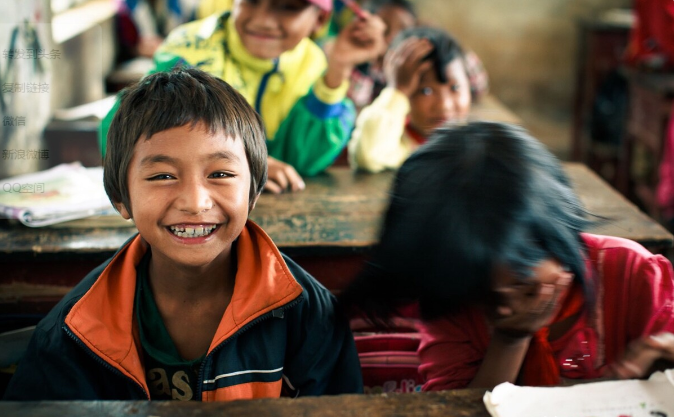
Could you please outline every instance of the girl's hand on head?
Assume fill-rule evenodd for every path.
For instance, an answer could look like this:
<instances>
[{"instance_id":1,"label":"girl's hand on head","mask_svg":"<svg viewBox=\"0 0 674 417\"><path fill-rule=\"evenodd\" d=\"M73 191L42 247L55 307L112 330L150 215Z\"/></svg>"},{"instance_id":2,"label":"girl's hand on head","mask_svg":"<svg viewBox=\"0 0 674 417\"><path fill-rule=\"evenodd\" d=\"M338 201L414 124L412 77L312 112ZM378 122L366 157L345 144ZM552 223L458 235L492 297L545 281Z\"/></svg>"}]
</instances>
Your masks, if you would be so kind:
<instances>
[{"instance_id":1,"label":"girl's hand on head","mask_svg":"<svg viewBox=\"0 0 674 417\"><path fill-rule=\"evenodd\" d=\"M564 270L559 263L553 260L545 260L533 268L533 276L524 281L515 278L510 271L500 270L507 277L503 284L496 285L494 289L495 301L491 307L490 318L495 331L511 337L528 337L543 327L548 326L557 314L573 280L573 274Z\"/></svg>"},{"instance_id":2,"label":"girl's hand on head","mask_svg":"<svg viewBox=\"0 0 674 417\"><path fill-rule=\"evenodd\" d=\"M433 44L427 39L423 38L410 38L405 40L395 48L389 50L386 54L384 60L384 71L388 85L399 90L409 98L418 90L421 77L422 74L433 66L433 62L429 60L424 60L428 54L432 52L433 48Z\"/></svg>"},{"instance_id":3,"label":"girl's hand on head","mask_svg":"<svg viewBox=\"0 0 674 417\"><path fill-rule=\"evenodd\" d=\"M264 186L264 190L275 194L279 194L289 190L293 192L302 190L305 188L305 184L300 176L294 168L290 165L274 158L268 156L268 179Z\"/></svg>"},{"instance_id":4,"label":"girl's hand on head","mask_svg":"<svg viewBox=\"0 0 674 417\"><path fill-rule=\"evenodd\" d=\"M667 332L663 332L655 335L645 337L632 341L628 346L622 358L610 366L607 373L609 377L623 379L639 378L647 376L651 372L658 369L652 369L655 362L659 360L674 362L674 334ZM672 367L671 362L667 367Z\"/></svg>"}]
</instances>

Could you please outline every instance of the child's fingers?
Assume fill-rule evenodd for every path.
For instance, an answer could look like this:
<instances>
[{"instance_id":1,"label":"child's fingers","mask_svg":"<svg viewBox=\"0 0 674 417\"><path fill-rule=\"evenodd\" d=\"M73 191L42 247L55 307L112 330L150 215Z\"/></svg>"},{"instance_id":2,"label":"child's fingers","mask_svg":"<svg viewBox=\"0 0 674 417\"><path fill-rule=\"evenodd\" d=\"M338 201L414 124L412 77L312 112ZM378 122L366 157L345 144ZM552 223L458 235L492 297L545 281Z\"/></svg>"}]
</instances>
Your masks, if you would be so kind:
<instances>
[{"instance_id":1,"label":"child's fingers","mask_svg":"<svg viewBox=\"0 0 674 417\"><path fill-rule=\"evenodd\" d=\"M632 341L628 346L622 358L611 366L611 371L616 377L623 378L639 378L645 376L656 361L662 359L674 361L674 335L667 332L657 334Z\"/></svg>"},{"instance_id":2,"label":"child's fingers","mask_svg":"<svg viewBox=\"0 0 674 417\"><path fill-rule=\"evenodd\" d=\"M667 332L662 332L657 334L649 336L643 339L645 344L650 347L660 352L661 358L666 359L670 361L674 361L674 334Z\"/></svg>"},{"instance_id":3,"label":"child's fingers","mask_svg":"<svg viewBox=\"0 0 674 417\"><path fill-rule=\"evenodd\" d=\"M557 280L556 285L564 287L568 287L572 283L575 276L573 273L566 271L561 271L563 272L559 273L559 277Z\"/></svg>"},{"instance_id":4,"label":"child's fingers","mask_svg":"<svg viewBox=\"0 0 674 417\"><path fill-rule=\"evenodd\" d=\"M393 51L398 54L403 54L407 55L409 51L413 49L415 44L418 40L418 38L413 37L406 39L399 44L394 48L390 50Z\"/></svg>"},{"instance_id":5,"label":"child's fingers","mask_svg":"<svg viewBox=\"0 0 674 417\"><path fill-rule=\"evenodd\" d=\"M397 48L407 57L411 58L417 55L421 54L422 49L428 52L432 47L432 44L428 40L421 38L410 38L401 43Z\"/></svg>"},{"instance_id":6,"label":"child's fingers","mask_svg":"<svg viewBox=\"0 0 674 417\"><path fill-rule=\"evenodd\" d=\"M274 194L281 194L283 190L279 185L275 183L272 179L268 179L264 186L264 190Z\"/></svg>"},{"instance_id":7,"label":"child's fingers","mask_svg":"<svg viewBox=\"0 0 674 417\"><path fill-rule=\"evenodd\" d=\"M422 62L433 49L433 45L428 42L424 40L426 42L421 42L415 43L410 45L410 49L406 50L408 60L418 65L421 61Z\"/></svg>"},{"instance_id":8,"label":"child's fingers","mask_svg":"<svg viewBox=\"0 0 674 417\"><path fill-rule=\"evenodd\" d=\"M543 283L538 285L538 290L534 299L529 309L532 314L538 315L542 315L550 313L555 308L555 302L557 298L554 284L545 284Z\"/></svg>"},{"instance_id":9,"label":"child's fingers","mask_svg":"<svg viewBox=\"0 0 674 417\"><path fill-rule=\"evenodd\" d=\"M373 16L368 19L354 21L347 27L346 31L350 37L364 37L369 39L382 38L386 29L386 26L382 19L377 16Z\"/></svg>"},{"instance_id":10,"label":"child's fingers","mask_svg":"<svg viewBox=\"0 0 674 417\"><path fill-rule=\"evenodd\" d=\"M292 191L299 191L305 189L305 184L302 178L292 166L287 165L284 170L284 174L285 174L288 186Z\"/></svg>"},{"instance_id":11,"label":"child's fingers","mask_svg":"<svg viewBox=\"0 0 674 417\"><path fill-rule=\"evenodd\" d=\"M278 184L281 188L282 190L286 190L288 187L288 179L283 170L282 169L278 171L273 176L272 180Z\"/></svg>"},{"instance_id":12,"label":"child's fingers","mask_svg":"<svg viewBox=\"0 0 674 417\"><path fill-rule=\"evenodd\" d=\"M420 74L421 74L429 70L433 67L434 63L430 61L422 61L417 68L417 72Z\"/></svg>"},{"instance_id":13,"label":"child's fingers","mask_svg":"<svg viewBox=\"0 0 674 417\"><path fill-rule=\"evenodd\" d=\"M402 46L394 56L394 60L393 63L398 67L404 67L407 71L412 72L419 71L422 64L427 64L432 65L432 63L428 61L423 61L423 58L429 53L431 49L427 48L423 43L421 44L417 42L412 42L401 46Z\"/></svg>"},{"instance_id":14,"label":"child's fingers","mask_svg":"<svg viewBox=\"0 0 674 417\"><path fill-rule=\"evenodd\" d=\"M639 367L635 365L630 362L619 362L617 363L611 364L606 373L606 376L610 378L621 379L631 379L638 378L642 376L643 372Z\"/></svg>"}]
</instances>

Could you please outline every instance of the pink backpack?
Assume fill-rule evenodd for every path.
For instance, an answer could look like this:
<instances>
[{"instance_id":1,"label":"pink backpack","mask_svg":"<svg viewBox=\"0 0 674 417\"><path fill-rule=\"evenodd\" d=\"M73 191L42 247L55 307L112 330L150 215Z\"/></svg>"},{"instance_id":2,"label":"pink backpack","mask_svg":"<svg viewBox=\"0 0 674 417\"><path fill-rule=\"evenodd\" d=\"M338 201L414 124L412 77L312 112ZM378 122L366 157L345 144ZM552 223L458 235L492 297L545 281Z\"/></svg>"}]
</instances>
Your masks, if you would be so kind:
<instances>
[{"instance_id":1,"label":"pink backpack","mask_svg":"<svg viewBox=\"0 0 674 417\"><path fill-rule=\"evenodd\" d=\"M415 319L395 318L394 323L394 333L374 333L363 319L351 319L351 325L360 361L365 393L369 394L388 393L404 393L419 392L424 381L418 371L419 361L417 351L420 341L420 334L416 332Z\"/></svg>"}]
</instances>

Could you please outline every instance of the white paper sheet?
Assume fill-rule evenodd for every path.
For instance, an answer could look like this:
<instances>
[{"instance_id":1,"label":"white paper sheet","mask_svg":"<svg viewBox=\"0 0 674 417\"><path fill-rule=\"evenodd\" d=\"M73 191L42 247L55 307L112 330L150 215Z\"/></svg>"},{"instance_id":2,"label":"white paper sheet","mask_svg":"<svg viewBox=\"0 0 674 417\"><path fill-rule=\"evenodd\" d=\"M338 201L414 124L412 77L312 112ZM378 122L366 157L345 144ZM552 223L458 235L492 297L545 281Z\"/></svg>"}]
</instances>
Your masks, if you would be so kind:
<instances>
[{"instance_id":1,"label":"white paper sheet","mask_svg":"<svg viewBox=\"0 0 674 417\"><path fill-rule=\"evenodd\" d=\"M487 392L484 397L484 402L491 415L495 417L645 417L674 417L674 370L669 370L664 373L659 372L652 375L649 380L635 380L609 381L575 385L568 387L521 387L508 383L500 384L491 392Z\"/></svg>"}]
</instances>

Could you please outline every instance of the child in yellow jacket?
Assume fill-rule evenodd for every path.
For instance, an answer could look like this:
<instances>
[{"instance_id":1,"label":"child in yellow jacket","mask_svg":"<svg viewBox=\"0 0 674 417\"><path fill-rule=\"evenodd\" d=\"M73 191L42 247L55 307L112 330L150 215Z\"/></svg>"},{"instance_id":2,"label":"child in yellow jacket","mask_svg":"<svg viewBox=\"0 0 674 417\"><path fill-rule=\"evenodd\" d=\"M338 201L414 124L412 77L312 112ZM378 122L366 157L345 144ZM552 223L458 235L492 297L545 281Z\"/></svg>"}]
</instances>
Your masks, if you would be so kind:
<instances>
[{"instance_id":1,"label":"child in yellow jacket","mask_svg":"<svg viewBox=\"0 0 674 417\"><path fill-rule=\"evenodd\" d=\"M155 55L156 71L163 71L184 65L197 67L228 82L241 93L263 118L267 138L269 175L266 189L273 192L303 189L304 184L300 175L315 175L329 166L345 146L354 125L355 113L352 103L346 97L349 76L354 66L371 59L383 48L384 25L379 18L369 15L353 22L338 36L332 49L326 56L308 37L328 20L333 0L235 0L231 11L186 24L173 31ZM117 106L103 120L100 133L101 147L104 154L108 127L116 110Z\"/></svg>"}]
</instances>

